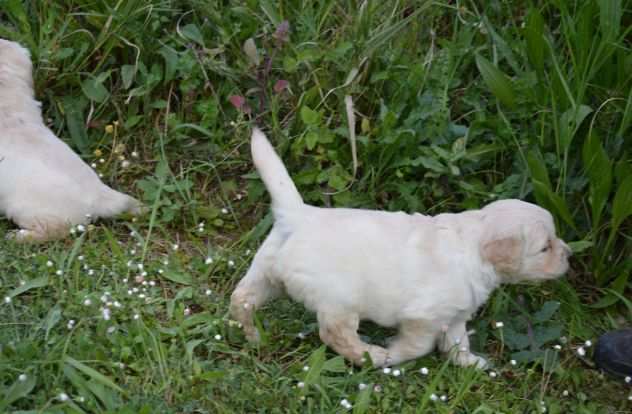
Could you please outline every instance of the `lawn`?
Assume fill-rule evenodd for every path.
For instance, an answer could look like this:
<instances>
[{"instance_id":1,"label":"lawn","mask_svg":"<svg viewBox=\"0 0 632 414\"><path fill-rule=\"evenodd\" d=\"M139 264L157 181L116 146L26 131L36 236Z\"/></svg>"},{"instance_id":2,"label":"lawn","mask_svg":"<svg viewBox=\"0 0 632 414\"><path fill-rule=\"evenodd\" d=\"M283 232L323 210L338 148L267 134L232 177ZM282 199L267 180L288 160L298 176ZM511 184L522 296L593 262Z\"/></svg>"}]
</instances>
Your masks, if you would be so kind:
<instances>
[{"instance_id":1,"label":"lawn","mask_svg":"<svg viewBox=\"0 0 632 414\"><path fill-rule=\"evenodd\" d=\"M595 370L590 357L599 334L632 321L632 127L632 3L623 0L510 2L503 0L463 2L321 0L241 1L161 0L0 0L0 37L22 42L33 54L36 93L49 126L102 175L105 182L142 200L150 210L142 217L99 222L56 243L24 246L2 239L0 249L0 412L59 413L92 412L123 413L616 413L632 412L632 390L621 380L607 378ZM487 371L450 366L436 353L385 371L367 366L355 368L320 343L315 317L288 299L275 302L256 313L264 337L260 346L250 346L227 313L230 294L271 225L268 197L250 162L248 139L252 124L264 126L307 202L318 205L370 208L431 214L477 208L493 200L514 197L536 202L553 212L561 235L576 252L567 277L540 285L510 286L498 290L470 324L474 349L494 362ZM382 344L393 332L366 323L360 333ZM355 106L355 134L350 134L346 100ZM13 230L12 223L1 220L0 234Z\"/></svg>"}]
</instances>

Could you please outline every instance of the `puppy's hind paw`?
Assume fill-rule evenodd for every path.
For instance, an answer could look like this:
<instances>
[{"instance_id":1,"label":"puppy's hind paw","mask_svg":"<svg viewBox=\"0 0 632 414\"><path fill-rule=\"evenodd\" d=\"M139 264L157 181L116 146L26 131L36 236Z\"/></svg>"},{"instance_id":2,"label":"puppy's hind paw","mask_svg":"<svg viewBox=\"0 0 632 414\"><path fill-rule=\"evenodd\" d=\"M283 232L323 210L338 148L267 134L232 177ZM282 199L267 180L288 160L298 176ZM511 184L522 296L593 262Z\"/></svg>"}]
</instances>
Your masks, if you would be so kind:
<instances>
[{"instance_id":1,"label":"puppy's hind paw","mask_svg":"<svg viewBox=\"0 0 632 414\"><path fill-rule=\"evenodd\" d=\"M383 348L379 346L370 345L367 351L372 362L374 367L381 367L390 365L393 362L389 356L387 349Z\"/></svg>"},{"instance_id":2,"label":"puppy's hind paw","mask_svg":"<svg viewBox=\"0 0 632 414\"><path fill-rule=\"evenodd\" d=\"M455 364L460 366L465 367L473 366L478 369L485 369L490 367L491 365L485 358L473 354L468 352L467 353L461 352L454 360Z\"/></svg>"}]
</instances>

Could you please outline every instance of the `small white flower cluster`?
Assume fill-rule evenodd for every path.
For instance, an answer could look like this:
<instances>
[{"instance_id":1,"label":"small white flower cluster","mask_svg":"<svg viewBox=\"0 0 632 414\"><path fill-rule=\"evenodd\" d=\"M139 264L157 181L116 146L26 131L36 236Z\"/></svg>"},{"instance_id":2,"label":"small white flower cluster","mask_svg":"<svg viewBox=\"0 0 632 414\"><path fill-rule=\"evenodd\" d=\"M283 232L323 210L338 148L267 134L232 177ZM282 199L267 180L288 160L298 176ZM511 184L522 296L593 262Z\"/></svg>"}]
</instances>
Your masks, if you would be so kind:
<instances>
[{"instance_id":1,"label":"small white flower cluster","mask_svg":"<svg viewBox=\"0 0 632 414\"><path fill-rule=\"evenodd\" d=\"M74 328L76 321L74 319L70 319L67 324L67 329L71 330L72 329Z\"/></svg>"},{"instance_id":2,"label":"small white flower cluster","mask_svg":"<svg viewBox=\"0 0 632 414\"><path fill-rule=\"evenodd\" d=\"M499 322L495 322L495 327L499 329L503 328L504 327L504 323L501 321L497 321Z\"/></svg>"},{"instance_id":3,"label":"small white flower cluster","mask_svg":"<svg viewBox=\"0 0 632 414\"><path fill-rule=\"evenodd\" d=\"M430 400L435 402L441 400L439 401L446 402L448 399L449 398L445 395L441 395L440 397L433 393L429 396Z\"/></svg>"},{"instance_id":4,"label":"small white flower cluster","mask_svg":"<svg viewBox=\"0 0 632 414\"><path fill-rule=\"evenodd\" d=\"M205 230L205 223L203 220L202 222L198 223L197 227L197 231L200 233L203 233Z\"/></svg>"},{"instance_id":5,"label":"small white flower cluster","mask_svg":"<svg viewBox=\"0 0 632 414\"><path fill-rule=\"evenodd\" d=\"M626 376L624 380L625 382L625 383L629 384L632 383L632 377L628 376Z\"/></svg>"},{"instance_id":6,"label":"small white flower cluster","mask_svg":"<svg viewBox=\"0 0 632 414\"><path fill-rule=\"evenodd\" d=\"M423 367L419 370L420 374L421 374L425 376L429 374L429 369L427 367Z\"/></svg>"},{"instance_id":7,"label":"small white flower cluster","mask_svg":"<svg viewBox=\"0 0 632 414\"><path fill-rule=\"evenodd\" d=\"M387 368L383 368L383 373L387 375L388 375L392 374L394 377L398 377L402 375L403 372L399 369L393 369L386 367Z\"/></svg>"},{"instance_id":8,"label":"small white flower cluster","mask_svg":"<svg viewBox=\"0 0 632 414\"><path fill-rule=\"evenodd\" d=\"M205 265L209 265L213 263L213 258L209 256L207 258L206 256L205 262L204 260Z\"/></svg>"},{"instance_id":9,"label":"small white flower cluster","mask_svg":"<svg viewBox=\"0 0 632 414\"><path fill-rule=\"evenodd\" d=\"M340 405L347 410L348 410L352 408L352 404L346 399L342 399L344 400L341 400Z\"/></svg>"},{"instance_id":10,"label":"small white flower cluster","mask_svg":"<svg viewBox=\"0 0 632 414\"><path fill-rule=\"evenodd\" d=\"M4 299L4 303L6 304L10 304L12 302L12 298L9 296L5 296Z\"/></svg>"}]
</instances>

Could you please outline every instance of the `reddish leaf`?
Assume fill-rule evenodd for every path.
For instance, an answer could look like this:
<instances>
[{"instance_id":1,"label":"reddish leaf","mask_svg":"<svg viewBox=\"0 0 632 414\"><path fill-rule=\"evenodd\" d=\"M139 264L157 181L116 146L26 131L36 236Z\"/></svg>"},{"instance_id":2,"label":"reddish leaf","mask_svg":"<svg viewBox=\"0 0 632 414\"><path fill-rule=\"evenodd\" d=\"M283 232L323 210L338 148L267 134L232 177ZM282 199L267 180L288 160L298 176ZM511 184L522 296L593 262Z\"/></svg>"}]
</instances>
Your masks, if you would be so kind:
<instances>
[{"instance_id":1,"label":"reddish leaf","mask_svg":"<svg viewBox=\"0 0 632 414\"><path fill-rule=\"evenodd\" d=\"M289 86L289 82L287 80L281 79L280 78L275 84L273 88L276 94L280 93Z\"/></svg>"},{"instance_id":2,"label":"reddish leaf","mask_svg":"<svg viewBox=\"0 0 632 414\"><path fill-rule=\"evenodd\" d=\"M246 100L243 96L235 95L230 95L229 100L234 107L238 110L249 115L252 111L251 107L247 104Z\"/></svg>"},{"instance_id":3,"label":"reddish leaf","mask_svg":"<svg viewBox=\"0 0 632 414\"><path fill-rule=\"evenodd\" d=\"M282 21L277 27L273 36L275 38L279 41L282 42L287 42L288 40L289 28L289 22L286 20Z\"/></svg>"}]
</instances>

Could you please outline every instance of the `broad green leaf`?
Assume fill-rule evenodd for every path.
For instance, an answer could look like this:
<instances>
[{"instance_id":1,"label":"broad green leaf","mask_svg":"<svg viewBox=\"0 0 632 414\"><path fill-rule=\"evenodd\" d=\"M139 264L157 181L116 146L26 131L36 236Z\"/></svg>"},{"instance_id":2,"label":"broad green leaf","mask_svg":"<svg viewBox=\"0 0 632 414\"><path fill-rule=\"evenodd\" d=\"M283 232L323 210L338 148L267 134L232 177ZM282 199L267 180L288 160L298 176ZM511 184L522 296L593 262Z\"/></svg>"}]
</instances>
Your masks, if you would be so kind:
<instances>
[{"instance_id":1,"label":"broad green leaf","mask_svg":"<svg viewBox=\"0 0 632 414\"><path fill-rule=\"evenodd\" d=\"M110 94L108 90L104 87L102 82L95 78L90 77L81 82L81 88L85 96L89 99L98 103L102 103L108 98Z\"/></svg>"},{"instance_id":2,"label":"broad green leaf","mask_svg":"<svg viewBox=\"0 0 632 414\"><path fill-rule=\"evenodd\" d=\"M269 0L260 0L259 3L260 7L275 27L281 23L282 19L280 18L276 8L276 2L272 2Z\"/></svg>"},{"instance_id":3,"label":"broad green leaf","mask_svg":"<svg viewBox=\"0 0 632 414\"><path fill-rule=\"evenodd\" d=\"M325 361L325 357L326 347L323 345L311 354L308 364L309 368L305 377L304 382L307 384L313 384L317 383L323 369Z\"/></svg>"},{"instance_id":4,"label":"broad green leaf","mask_svg":"<svg viewBox=\"0 0 632 414\"><path fill-rule=\"evenodd\" d=\"M589 202L591 206L592 218L592 226L595 228L599 227L601 216L609 197L611 190L613 178L613 165L597 136L596 133L591 131L585 141L582 152L583 164L589 179Z\"/></svg>"},{"instance_id":5,"label":"broad green leaf","mask_svg":"<svg viewBox=\"0 0 632 414\"><path fill-rule=\"evenodd\" d=\"M612 205L612 231L616 232L625 219L631 215L632 215L632 176L627 176L617 190Z\"/></svg>"},{"instance_id":6,"label":"broad green leaf","mask_svg":"<svg viewBox=\"0 0 632 414\"><path fill-rule=\"evenodd\" d=\"M190 23L181 28L181 32L183 36L197 43L201 46L204 46L204 41L203 36L198 27L194 24Z\"/></svg>"},{"instance_id":7,"label":"broad green leaf","mask_svg":"<svg viewBox=\"0 0 632 414\"><path fill-rule=\"evenodd\" d=\"M622 12L621 0L598 0L600 19L600 29L606 41L612 41L619 35Z\"/></svg>"},{"instance_id":8,"label":"broad green leaf","mask_svg":"<svg viewBox=\"0 0 632 414\"><path fill-rule=\"evenodd\" d=\"M67 356L63 358L65 363L80 371L89 377L96 382L115 390L121 393L125 392L109 378L94 369L71 357Z\"/></svg>"},{"instance_id":9,"label":"broad green leaf","mask_svg":"<svg viewBox=\"0 0 632 414\"><path fill-rule=\"evenodd\" d=\"M31 289L44 287L48 285L48 276L43 276L38 278L34 279L28 281L22 285L14 289L8 293L8 296L12 298L21 294Z\"/></svg>"},{"instance_id":10,"label":"broad green leaf","mask_svg":"<svg viewBox=\"0 0 632 414\"><path fill-rule=\"evenodd\" d=\"M525 30L525 36L527 44L527 54L530 62L537 71L540 72L544 70L544 58L545 44L543 39L544 31L544 20L538 9L532 7L528 12Z\"/></svg>"},{"instance_id":11,"label":"broad green leaf","mask_svg":"<svg viewBox=\"0 0 632 414\"><path fill-rule=\"evenodd\" d=\"M306 125L311 126L315 126L319 124L320 120L320 114L317 112L304 105L301 109L300 112L301 119Z\"/></svg>"},{"instance_id":12,"label":"broad green leaf","mask_svg":"<svg viewBox=\"0 0 632 414\"><path fill-rule=\"evenodd\" d=\"M556 301L548 301L543 304L541 309L534 314L533 319L538 323L549 321L554 314L556 313L560 306L560 303Z\"/></svg>"},{"instance_id":13,"label":"broad green leaf","mask_svg":"<svg viewBox=\"0 0 632 414\"><path fill-rule=\"evenodd\" d=\"M559 121L560 129L560 143L562 150L566 152L568 150L575 135L580 126L586 117L592 112L592 108L585 105L579 105L579 106L571 108L562 114Z\"/></svg>"},{"instance_id":14,"label":"broad green leaf","mask_svg":"<svg viewBox=\"0 0 632 414\"><path fill-rule=\"evenodd\" d=\"M511 82L507 76L490 62L478 53L476 56L476 64L482 76L484 81L490 89L493 94L505 105L511 108L515 107L515 96Z\"/></svg>"},{"instance_id":15,"label":"broad green leaf","mask_svg":"<svg viewBox=\"0 0 632 414\"><path fill-rule=\"evenodd\" d=\"M576 229L576 227L566 203L561 197L539 181L533 180L532 182L536 198L540 204L545 206L568 224L571 228Z\"/></svg>"},{"instance_id":16,"label":"broad green leaf","mask_svg":"<svg viewBox=\"0 0 632 414\"><path fill-rule=\"evenodd\" d=\"M158 52L165 60L165 68L164 81L167 82L171 81L175 76L178 60L178 56L177 52L167 46L163 46Z\"/></svg>"},{"instance_id":17,"label":"broad green leaf","mask_svg":"<svg viewBox=\"0 0 632 414\"><path fill-rule=\"evenodd\" d=\"M197 379L208 382L213 382L218 380L226 376L228 372L224 371L208 371L196 376L196 380Z\"/></svg>"},{"instance_id":18,"label":"broad green leaf","mask_svg":"<svg viewBox=\"0 0 632 414\"><path fill-rule=\"evenodd\" d=\"M72 141L76 148L78 148L80 152L86 154L90 152L90 148L89 139L86 132L85 124L82 112L83 104L83 99L67 96L62 100L65 113L67 126Z\"/></svg>"},{"instance_id":19,"label":"broad green leaf","mask_svg":"<svg viewBox=\"0 0 632 414\"><path fill-rule=\"evenodd\" d=\"M132 85L136 72L136 66L134 65L123 65L121 68L121 76L123 83L123 87L127 90Z\"/></svg>"},{"instance_id":20,"label":"broad green leaf","mask_svg":"<svg viewBox=\"0 0 632 414\"><path fill-rule=\"evenodd\" d=\"M582 240L581 241L571 242L568 243L569 246L574 255L582 252L593 246L594 244L592 241Z\"/></svg>"},{"instance_id":21,"label":"broad green leaf","mask_svg":"<svg viewBox=\"0 0 632 414\"><path fill-rule=\"evenodd\" d=\"M26 396L33 390L35 386L37 381L35 376L29 373L30 374L23 374L27 377L23 380L17 379L10 387L6 389L0 401L0 412L4 412L4 408L5 409L14 402Z\"/></svg>"},{"instance_id":22,"label":"broad green leaf","mask_svg":"<svg viewBox=\"0 0 632 414\"><path fill-rule=\"evenodd\" d=\"M169 270L165 270L163 274L160 275L160 277L163 277L173 282L182 284L186 285L190 285L192 283L192 279L190 275L177 272Z\"/></svg>"},{"instance_id":23,"label":"broad green leaf","mask_svg":"<svg viewBox=\"0 0 632 414\"><path fill-rule=\"evenodd\" d=\"M43 322L43 326L45 329L45 338L47 341L50 331L58 324L61 319L61 313L62 315L61 308L57 305L51 309L48 313L47 317Z\"/></svg>"},{"instance_id":24,"label":"broad green leaf","mask_svg":"<svg viewBox=\"0 0 632 414\"><path fill-rule=\"evenodd\" d=\"M551 185L547 169L540 153L536 151L531 151L527 156L527 161L530 172L533 179L538 181L545 185L550 191Z\"/></svg>"},{"instance_id":25,"label":"broad green leaf","mask_svg":"<svg viewBox=\"0 0 632 414\"><path fill-rule=\"evenodd\" d=\"M359 392L356 398L353 410L353 414L363 414L368 412L369 407L371 399L371 396L373 392L373 383L366 385L366 388Z\"/></svg>"}]
</instances>

